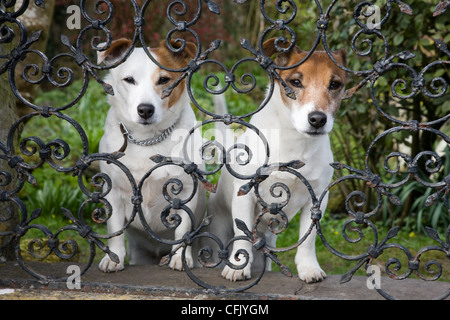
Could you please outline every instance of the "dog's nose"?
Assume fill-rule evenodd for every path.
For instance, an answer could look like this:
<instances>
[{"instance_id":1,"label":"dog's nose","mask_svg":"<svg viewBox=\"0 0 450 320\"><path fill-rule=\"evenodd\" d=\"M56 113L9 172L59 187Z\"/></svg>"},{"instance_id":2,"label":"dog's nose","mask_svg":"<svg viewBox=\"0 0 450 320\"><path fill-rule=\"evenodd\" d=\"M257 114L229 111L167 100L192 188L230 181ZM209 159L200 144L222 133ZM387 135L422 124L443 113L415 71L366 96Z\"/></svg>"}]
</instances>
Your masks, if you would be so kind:
<instances>
[{"instance_id":1,"label":"dog's nose","mask_svg":"<svg viewBox=\"0 0 450 320\"><path fill-rule=\"evenodd\" d=\"M155 111L155 107L153 105L149 104L140 104L137 109L138 114L141 118L146 119L148 119L152 117Z\"/></svg>"},{"instance_id":2,"label":"dog's nose","mask_svg":"<svg viewBox=\"0 0 450 320\"><path fill-rule=\"evenodd\" d=\"M325 113L317 111L316 111L309 113L308 120L310 125L315 128L318 129L324 126L327 122L327 116Z\"/></svg>"}]
</instances>

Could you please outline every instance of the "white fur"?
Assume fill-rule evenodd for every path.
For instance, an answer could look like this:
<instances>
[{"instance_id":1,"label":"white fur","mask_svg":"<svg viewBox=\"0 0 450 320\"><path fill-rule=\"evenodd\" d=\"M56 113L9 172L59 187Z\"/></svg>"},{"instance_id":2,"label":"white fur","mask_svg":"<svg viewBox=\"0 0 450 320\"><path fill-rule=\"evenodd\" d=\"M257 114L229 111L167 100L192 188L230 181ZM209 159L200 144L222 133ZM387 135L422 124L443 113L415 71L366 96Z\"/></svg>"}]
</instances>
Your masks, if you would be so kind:
<instances>
[{"instance_id":1,"label":"white fur","mask_svg":"<svg viewBox=\"0 0 450 320\"><path fill-rule=\"evenodd\" d=\"M185 89L178 101L170 108L167 107L167 99L162 99L156 92L151 75L161 71L146 55L142 48L136 48L124 63L111 70L106 80L114 89L114 96L109 96L110 109L106 118L105 131L100 143L100 152L113 153L122 146L124 139L119 128L119 122L123 122L135 138L140 140L155 137L171 125L178 119L174 132L165 140L155 145L144 147L129 143L123 157L118 160L129 169L137 184L156 164L149 158L157 154L181 158L183 139L188 131L197 123L190 105L190 100ZM171 178L179 179L183 184L183 191L177 195L170 194L172 183L168 187L169 195L173 198L186 199L191 194L193 186L192 179L181 167L174 165L167 165L153 171L143 184L142 191L143 201L141 205L146 222L159 237L168 241L182 238L191 228L191 220L183 210L172 210L171 214L176 213L182 217L182 222L175 230L169 229L161 223L161 211L170 204L163 196L162 191L163 185ZM158 263L161 257L169 253L177 245L169 246L154 240L144 229L137 212L135 218L126 229L128 247L126 251L124 234L113 237L107 241L111 251L117 254L120 260L118 264L112 261L107 254L98 265L101 271L108 272L123 270L126 253L128 253L130 264ZM100 162L101 172L108 174L112 181L112 188L106 198L112 204L113 212L107 223L109 233L118 232L131 220L134 205L130 202L133 196L131 184L121 168L112 163ZM199 188L195 196L187 205L194 212L196 225L203 217L205 206L204 188ZM137 107L143 103L155 105L155 115L146 121L138 116ZM170 259L170 268L182 270L181 249ZM196 146L191 149L199 151L202 141L199 133L195 133L191 139ZM190 246L186 250L186 259L189 267L194 266ZM135 79L136 85L127 84L123 79L130 76Z\"/></svg>"},{"instance_id":2,"label":"white fur","mask_svg":"<svg viewBox=\"0 0 450 320\"><path fill-rule=\"evenodd\" d=\"M291 120L292 124L297 131L302 133L306 133L312 130L308 120L308 115L312 112L318 109L313 100L303 105L296 105L292 106L291 116ZM321 130L324 133L328 133L332 130L334 122L334 115L329 113L325 115L327 115L327 121L325 125Z\"/></svg>"},{"instance_id":3,"label":"white fur","mask_svg":"<svg viewBox=\"0 0 450 320\"><path fill-rule=\"evenodd\" d=\"M266 106L258 113L253 116L250 123L263 131L268 141L270 149L270 163L287 162L294 160L302 160L306 165L297 170L308 180L318 198L332 179L333 169L329 164L333 161L328 133L332 129L326 126L323 130L323 134L311 136L305 133L311 130L308 123L308 114L314 110L314 102L304 104L300 101L289 107L284 104L281 95L279 85L276 84L272 97ZM252 229L257 215L262 211L253 191L243 196L237 196L240 187L249 181L236 179L226 170L222 170L216 194L211 194L208 206L208 211L213 217L211 232L218 235L226 243L231 237L243 235L242 231L237 228L234 222L236 218L244 221L250 231ZM270 188L274 182L282 182L290 188L291 196L288 204L283 210L288 216L289 221L301 210L299 238L303 237L311 225L311 212L312 202L310 194L304 184L294 175L278 171L272 173L259 187L261 198L267 203L278 203L287 198L285 192L281 198L275 198L270 195ZM315 254L315 245L316 231L314 227L312 232L298 248L295 260L300 279L310 282L319 281L326 277L325 273L320 267ZM221 274L226 278L233 281L251 278L251 264L255 264L252 249L252 244L246 241L235 241L229 256L232 263L236 265L242 265L245 260L242 255L240 261L235 260L235 253L240 249L245 249L250 255L250 262L242 269L233 269L226 265ZM252 174L262 165L265 158L265 150L259 139L252 130L247 129L237 142L245 142L255 155L247 166L232 166L239 174ZM264 234L266 242L272 247L276 247L276 237L266 226L272 216L267 212L258 226L258 231ZM327 196L323 199L321 209L324 213L327 204ZM328 121L332 127L332 116L328 115ZM270 268L270 262L266 265Z\"/></svg>"}]
</instances>

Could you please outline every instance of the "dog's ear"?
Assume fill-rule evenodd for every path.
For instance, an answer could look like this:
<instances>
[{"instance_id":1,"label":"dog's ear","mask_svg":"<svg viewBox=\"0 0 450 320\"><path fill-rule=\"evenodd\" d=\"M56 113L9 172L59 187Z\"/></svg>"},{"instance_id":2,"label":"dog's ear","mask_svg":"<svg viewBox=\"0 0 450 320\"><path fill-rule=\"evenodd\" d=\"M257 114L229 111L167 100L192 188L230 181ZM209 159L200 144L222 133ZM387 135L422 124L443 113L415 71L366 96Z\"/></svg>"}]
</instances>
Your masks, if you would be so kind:
<instances>
[{"instance_id":1,"label":"dog's ear","mask_svg":"<svg viewBox=\"0 0 450 320\"><path fill-rule=\"evenodd\" d=\"M186 63L195 58L197 51L197 46L193 43L189 41L187 41L186 40L184 49L178 52L172 52L168 47L165 40L160 41L160 48L161 48L166 51L169 55L177 61L179 62ZM172 48L176 49L180 49L182 45L181 42L178 42L174 40L170 40L170 44Z\"/></svg>"},{"instance_id":2,"label":"dog's ear","mask_svg":"<svg viewBox=\"0 0 450 320\"><path fill-rule=\"evenodd\" d=\"M336 51L333 51L332 53L334 57L339 64L344 67L347 67L347 51L343 48L340 49Z\"/></svg>"},{"instance_id":3,"label":"dog's ear","mask_svg":"<svg viewBox=\"0 0 450 320\"><path fill-rule=\"evenodd\" d=\"M271 38L263 43L263 49L264 53L267 57L271 57L276 54L275 60L275 64L279 66L286 66L289 62L291 54L296 53L300 53L303 51L296 45L287 52L280 53L277 49L276 45L275 45L277 38ZM278 47L284 49L290 46L290 41L283 41L279 40L277 43Z\"/></svg>"},{"instance_id":4,"label":"dog's ear","mask_svg":"<svg viewBox=\"0 0 450 320\"><path fill-rule=\"evenodd\" d=\"M124 38L120 38L120 39L112 41L110 47L103 51L98 51L97 54L97 64L99 64L103 62L108 65L114 64L114 63L122 57L131 45L132 41L128 39Z\"/></svg>"}]
</instances>

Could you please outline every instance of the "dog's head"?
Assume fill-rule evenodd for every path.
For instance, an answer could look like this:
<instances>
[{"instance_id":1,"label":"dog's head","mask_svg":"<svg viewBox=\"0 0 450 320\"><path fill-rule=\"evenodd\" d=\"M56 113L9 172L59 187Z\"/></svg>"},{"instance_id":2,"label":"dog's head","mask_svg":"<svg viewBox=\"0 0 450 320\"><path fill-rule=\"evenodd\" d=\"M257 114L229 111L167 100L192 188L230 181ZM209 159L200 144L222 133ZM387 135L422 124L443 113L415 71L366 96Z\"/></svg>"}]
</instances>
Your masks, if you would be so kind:
<instances>
[{"instance_id":1,"label":"dog's head","mask_svg":"<svg viewBox=\"0 0 450 320\"><path fill-rule=\"evenodd\" d=\"M185 89L184 80L174 89L169 97L162 99L162 91L172 84L181 74L167 71L157 66L146 54L143 48L135 48L124 62L111 70L107 80L113 86L114 92L112 105L117 108L120 117L127 122L139 124L143 126L162 123L165 119L176 117L181 110L176 110ZM171 69L182 69L189 61L194 58L197 50L195 44L187 41L185 48L179 52L173 52L167 47L165 39L158 48L150 49L151 53L161 65ZM122 59L130 47L132 41L123 38L112 42L109 48L98 53L98 63L103 63L111 65ZM180 48L179 43L172 41L171 45L176 49Z\"/></svg>"},{"instance_id":2,"label":"dog's head","mask_svg":"<svg viewBox=\"0 0 450 320\"><path fill-rule=\"evenodd\" d=\"M346 81L346 72L334 64L325 51L315 51L305 62L295 68L283 70L278 70L279 74L286 84L292 88L296 96L295 100L287 97L282 86L279 86L282 102L289 109L292 123L295 128L298 132L312 136L318 136L329 133L333 127L335 114L339 108L344 93L344 89ZM287 52L279 53L275 46L275 38L265 41L263 47L265 55L270 57L276 53L275 64L282 67L287 67L295 64L305 58L308 53L295 46ZM336 61L342 66L346 66L346 53L344 49L331 53ZM287 48L290 43L285 43L280 47Z\"/></svg>"}]
</instances>

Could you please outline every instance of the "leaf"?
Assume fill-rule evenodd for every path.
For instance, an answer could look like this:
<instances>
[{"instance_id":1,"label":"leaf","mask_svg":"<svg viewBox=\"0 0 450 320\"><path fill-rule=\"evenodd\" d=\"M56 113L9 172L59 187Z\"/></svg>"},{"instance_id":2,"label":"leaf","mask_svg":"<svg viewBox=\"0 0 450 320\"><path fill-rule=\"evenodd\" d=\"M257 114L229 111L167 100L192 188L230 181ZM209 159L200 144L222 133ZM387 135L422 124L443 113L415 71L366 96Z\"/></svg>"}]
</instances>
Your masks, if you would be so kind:
<instances>
[{"instance_id":1,"label":"leaf","mask_svg":"<svg viewBox=\"0 0 450 320\"><path fill-rule=\"evenodd\" d=\"M363 264L369 260L370 259L366 258L361 260L356 264L356 266L346 273L342 275L340 282L340 284L342 284L350 281L352 278L354 274Z\"/></svg>"},{"instance_id":2,"label":"leaf","mask_svg":"<svg viewBox=\"0 0 450 320\"><path fill-rule=\"evenodd\" d=\"M245 49L249 51L256 56L258 55L257 51L255 49L251 44L249 40L244 38L241 38L240 41L241 46Z\"/></svg>"},{"instance_id":3,"label":"leaf","mask_svg":"<svg viewBox=\"0 0 450 320\"><path fill-rule=\"evenodd\" d=\"M221 41L220 39L217 39L211 42L209 47L205 52L200 55L198 60L206 60L207 58L210 53L216 50L220 47Z\"/></svg>"},{"instance_id":4,"label":"leaf","mask_svg":"<svg viewBox=\"0 0 450 320\"><path fill-rule=\"evenodd\" d=\"M217 39L215 40L210 43L210 47L212 51L218 49L220 47L221 41L220 39Z\"/></svg>"},{"instance_id":5,"label":"leaf","mask_svg":"<svg viewBox=\"0 0 450 320\"><path fill-rule=\"evenodd\" d=\"M334 163L330 163L330 166L336 170L342 170L343 168L343 167L342 163L338 162L332 162Z\"/></svg>"},{"instance_id":6,"label":"leaf","mask_svg":"<svg viewBox=\"0 0 450 320\"><path fill-rule=\"evenodd\" d=\"M26 170L25 174L27 178L27 182L34 186L37 186L38 184L36 179L32 174L27 171Z\"/></svg>"},{"instance_id":7,"label":"leaf","mask_svg":"<svg viewBox=\"0 0 450 320\"><path fill-rule=\"evenodd\" d=\"M45 4L44 0L35 0L34 2L36 6L41 7L39 8L45 9Z\"/></svg>"},{"instance_id":8,"label":"leaf","mask_svg":"<svg viewBox=\"0 0 450 320\"><path fill-rule=\"evenodd\" d=\"M438 39L435 39L435 43L438 49L443 52L449 56L450 56L450 52L447 47L445 43L442 41Z\"/></svg>"},{"instance_id":9,"label":"leaf","mask_svg":"<svg viewBox=\"0 0 450 320\"><path fill-rule=\"evenodd\" d=\"M62 34L60 37L60 39L62 43L63 44L68 47L70 48L72 47L69 39L66 35Z\"/></svg>"},{"instance_id":10,"label":"leaf","mask_svg":"<svg viewBox=\"0 0 450 320\"><path fill-rule=\"evenodd\" d=\"M160 163L166 160L166 157L162 155L158 154L155 155L149 158L154 162L157 163Z\"/></svg>"},{"instance_id":11,"label":"leaf","mask_svg":"<svg viewBox=\"0 0 450 320\"><path fill-rule=\"evenodd\" d=\"M239 219L235 219L235 221L237 228L243 232L247 236L251 239L253 238L253 236L251 232L249 230L246 225L243 221Z\"/></svg>"},{"instance_id":12,"label":"leaf","mask_svg":"<svg viewBox=\"0 0 450 320\"><path fill-rule=\"evenodd\" d=\"M393 40L394 45L397 46L401 44L403 42L404 38L403 34L400 33L396 35Z\"/></svg>"},{"instance_id":13,"label":"leaf","mask_svg":"<svg viewBox=\"0 0 450 320\"><path fill-rule=\"evenodd\" d=\"M398 196L392 194L389 196L389 200L393 205L400 206L402 205L402 201L401 200Z\"/></svg>"},{"instance_id":14,"label":"leaf","mask_svg":"<svg viewBox=\"0 0 450 320\"><path fill-rule=\"evenodd\" d=\"M203 227L209 226L212 221L212 217L213 219L212 215L208 215L210 216L207 216L203 219L202 224Z\"/></svg>"},{"instance_id":15,"label":"leaf","mask_svg":"<svg viewBox=\"0 0 450 320\"><path fill-rule=\"evenodd\" d=\"M401 59L404 60L408 60L415 57L415 54L414 54L409 51L403 51L399 53L396 56Z\"/></svg>"},{"instance_id":16,"label":"leaf","mask_svg":"<svg viewBox=\"0 0 450 320\"><path fill-rule=\"evenodd\" d=\"M343 274L340 280L340 284L346 283L350 281L352 278L354 273L355 272L351 270L347 272L348 273Z\"/></svg>"},{"instance_id":17,"label":"leaf","mask_svg":"<svg viewBox=\"0 0 450 320\"><path fill-rule=\"evenodd\" d=\"M359 88L359 86L356 86L346 90L343 98L342 98L343 100L351 98L354 94Z\"/></svg>"},{"instance_id":18,"label":"leaf","mask_svg":"<svg viewBox=\"0 0 450 320\"><path fill-rule=\"evenodd\" d=\"M285 92L286 96L291 99L294 100L296 100L296 97L294 91L289 86L285 85L283 85Z\"/></svg>"},{"instance_id":19,"label":"leaf","mask_svg":"<svg viewBox=\"0 0 450 320\"><path fill-rule=\"evenodd\" d=\"M438 199L439 192L435 192L437 193L432 194L428 197L427 198L425 202L425 207L429 207L435 204L437 199Z\"/></svg>"},{"instance_id":20,"label":"leaf","mask_svg":"<svg viewBox=\"0 0 450 320\"><path fill-rule=\"evenodd\" d=\"M245 224L242 220L238 219L235 219L235 222L238 228L239 229L243 231L245 230L249 231L248 230Z\"/></svg>"},{"instance_id":21,"label":"leaf","mask_svg":"<svg viewBox=\"0 0 450 320\"><path fill-rule=\"evenodd\" d=\"M305 164L305 163L299 160L296 160L292 161L288 163L287 162L287 166L288 166L294 169L298 169L302 168Z\"/></svg>"},{"instance_id":22,"label":"leaf","mask_svg":"<svg viewBox=\"0 0 450 320\"><path fill-rule=\"evenodd\" d=\"M63 215L71 221L76 221L76 220L71 211L63 207L61 207L61 208Z\"/></svg>"},{"instance_id":23,"label":"leaf","mask_svg":"<svg viewBox=\"0 0 450 320\"><path fill-rule=\"evenodd\" d=\"M164 99L170 96L173 91L174 87L175 86L170 86L164 89L163 90L161 95L161 99Z\"/></svg>"},{"instance_id":24,"label":"leaf","mask_svg":"<svg viewBox=\"0 0 450 320\"><path fill-rule=\"evenodd\" d=\"M107 253L112 261L118 264L120 263L120 260L118 256L114 252L110 251L107 252Z\"/></svg>"},{"instance_id":25,"label":"leaf","mask_svg":"<svg viewBox=\"0 0 450 320\"><path fill-rule=\"evenodd\" d=\"M215 14L220 15L220 9L218 5L212 1L210 0L203 0L207 3L209 11L210 11Z\"/></svg>"},{"instance_id":26,"label":"leaf","mask_svg":"<svg viewBox=\"0 0 450 320\"><path fill-rule=\"evenodd\" d=\"M114 159L116 160L121 158L121 157L125 156L125 153L123 152L114 152L108 155L110 156Z\"/></svg>"},{"instance_id":27,"label":"leaf","mask_svg":"<svg viewBox=\"0 0 450 320\"><path fill-rule=\"evenodd\" d=\"M443 241L440 238L438 232L434 229L430 227L426 226L425 228L428 236L432 239L436 241L442 245L444 245Z\"/></svg>"},{"instance_id":28,"label":"leaf","mask_svg":"<svg viewBox=\"0 0 450 320\"><path fill-rule=\"evenodd\" d=\"M39 217L42 211L42 208L39 208L35 210L31 213L30 220L30 221L35 219Z\"/></svg>"},{"instance_id":29,"label":"leaf","mask_svg":"<svg viewBox=\"0 0 450 320\"><path fill-rule=\"evenodd\" d=\"M159 266L163 266L168 265L171 259L171 255L169 254L167 255L162 257L160 261Z\"/></svg>"},{"instance_id":30,"label":"leaf","mask_svg":"<svg viewBox=\"0 0 450 320\"><path fill-rule=\"evenodd\" d=\"M290 269L285 265L280 265L280 271L281 271L283 275L290 277L294 276L293 275Z\"/></svg>"},{"instance_id":31,"label":"leaf","mask_svg":"<svg viewBox=\"0 0 450 320\"><path fill-rule=\"evenodd\" d=\"M39 40L42 34L42 30L37 30L39 31L33 32L34 33L30 36L29 41L30 44Z\"/></svg>"},{"instance_id":32,"label":"leaf","mask_svg":"<svg viewBox=\"0 0 450 320\"><path fill-rule=\"evenodd\" d=\"M448 0L444 1L443 1L439 3L438 3L433 14L434 17L440 15L446 11L450 5L450 1Z\"/></svg>"},{"instance_id":33,"label":"leaf","mask_svg":"<svg viewBox=\"0 0 450 320\"><path fill-rule=\"evenodd\" d=\"M358 104L356 107L357 112L361 114L365 114L367 113L366 106L362 104Z\"/></svg>"},{"instance_id":34,"label":"leaf","mask_svg":"<svg viewBox=\"0 0 450 320\"><path fill-rule=\"evenodd\" d=\"M238 192L238 196L242 196L248 194L251 190L252 186L253 188L253 183L250 182L240 187Z\"/></svg>"},{"instance_id":35,"label":"leaf","mask_svg":"<svg viewBox=\"0 0 450 320\"><path fill-rule=\"evenodd\" d=\"M106 93L112 96L114 96L114 92L113 88L110 84L106 83L103 82L102 85L105 92Z\"/></svg>"},{"instance_id":36,"label":"leaf","mask_svg":"<svg viewBox=\"0 0 450 320\"><path fill-rule=\"evenodd\" d=\"M399 6L401 12L408 15L412 15L413 14L413 10L412 9L408 4L404 3L403 2L399 0L395 0L395 1Z\"/></svg>"},{"instance_id":37,"label":"leaf","mask_svg":"<svg viewBox=\"0 0 450 320\"><path fill-rule=\"evenodd\" d=\"M395 227L391 229L390 229L387 234L386 239L387 240L392 238L396 236L397 236L399 229L399 227Z\"/></svg>"}]
</instances>

